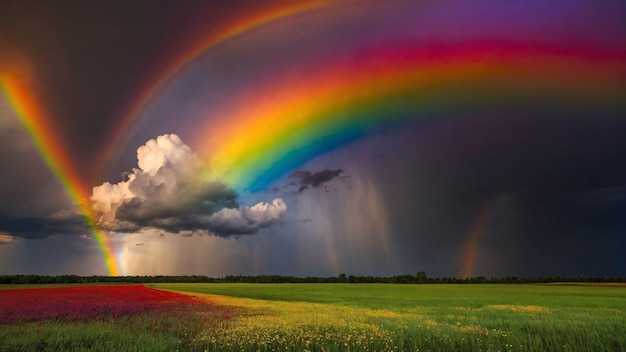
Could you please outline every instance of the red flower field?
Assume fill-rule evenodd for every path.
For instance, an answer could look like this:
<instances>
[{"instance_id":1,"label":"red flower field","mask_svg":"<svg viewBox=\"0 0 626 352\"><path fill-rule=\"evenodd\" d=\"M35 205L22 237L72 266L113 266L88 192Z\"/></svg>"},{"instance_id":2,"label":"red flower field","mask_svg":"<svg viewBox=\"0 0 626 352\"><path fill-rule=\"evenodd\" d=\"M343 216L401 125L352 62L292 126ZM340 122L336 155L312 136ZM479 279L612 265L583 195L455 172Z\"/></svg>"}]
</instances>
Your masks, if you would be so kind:
<instances>
[{"instance_id":1,"label":"red flower field","mask_svg":"<svg viewBox=\"0 0 626 352\"><path fill-rule=\"evenodd\" d=\"M162 291L139 285L128 285L124 286L87 286L52 288L18 289L0 290L0 324L56 319L72 321L81 321L95 319L115 318L128 315L136 315L144 312L165 311L184 305L206 303L186 295Z\"/></svg>"}]
</instances>

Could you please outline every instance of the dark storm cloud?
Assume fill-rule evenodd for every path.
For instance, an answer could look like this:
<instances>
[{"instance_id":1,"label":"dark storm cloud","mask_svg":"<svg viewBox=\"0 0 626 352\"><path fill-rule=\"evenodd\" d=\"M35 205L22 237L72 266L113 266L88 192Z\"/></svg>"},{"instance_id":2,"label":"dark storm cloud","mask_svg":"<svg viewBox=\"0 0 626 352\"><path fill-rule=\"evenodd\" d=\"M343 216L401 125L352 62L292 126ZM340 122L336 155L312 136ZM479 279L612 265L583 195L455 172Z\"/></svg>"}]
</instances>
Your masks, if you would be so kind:
<instances>
[{"instance_id":1,"label":"dark storm cloud","mask_svg":"<svg viewBox=\"0 0 626 352\"><path fill-rule=\"evenodd\" d=\"M213 231L219 235L224 234L217 229L213 229L201 220L203 217L214 214L225 208L240 208L237 200L238 194L226 185L219 183L213 183L199 190L199 194L192 200L187 200L185 206L175 202L155 202L158 186L143 196L146 198L135 197L125 200L120 204L115 213L116 223L111 229L124 232L136 231L145 228L157 228L176 233L184 231L203 230Z\"/></svg>"},{"instance_id":2,"label":"dark storm cloud","mask_svg":"<svg viewBox=\"0 0 626 352\"><path fill-rule=\"evenodd\" d=\"M141 208L142 201L137 197L123 203L118 210L116 216L116 222L108 226L109 229L121 232L132 232L151 228L164 230L171 233L180 233L189 237L192 233L206 233L222 237L228 237L234 235L253 235L263 228L267 228L280 222L286 207L285 203L278 198L271 203L259 203L251 207L231 207L223 206L218 210L214 207L204 208L200 201L196 207L188 208L171 208L166 211L151 209L147 211ZM137 207L134 209L141 209L141 214L121 215L120 213L127 211L126 207ZM232 199L231 203L236 201Z\"/></svg>"},{"instance_id":3,"label":"dark storm cloud","mask_svg":"<svg viewBox=\"0 0 626 352\"><path fill-rule=\"evenodd\" d=\"M317 188L334 179L339 177L344 171L340 169L325 169L323 170L313 172L305 170L298 170L293 172L289 177L289 178L297 180L297 184L296 185L298 189L297 192L301 193L310 187Z\"/></svg>"},{"instance_id":4,"label":"dark storm cloud","mask_svg":"<svg viewBox=\"0 0 626 352\"><path fill-rule=\"evenodd\" d=\"M85 226L86 222L84 217L77 215L58 217L60 216L41 217L0 217L0 233L3 232L10 234L12 236L33 239L43 239L55 235L71 235L78 236L86 233L90 230Z\"/></svg>"},{"instance_id":5,"label":"dark storm cloud","mask_svg":"<svg viewBox=\"0 0 626 352\"><path fill-rule=\"evenodd\" d=\"M134 197L127 200L117 209L116 216L120 220L133 222L141 226L149 226L154 219L162 219L179 216L184 212L197 215L213 214L224 208L239 208L237 200L238 195L235 191L224 184L214 183L205 188L192 203L189 208L184 207L172 206L168 204L152 204L148 201L138 197ZM146 199L152 199L149 194Z\"/></svg>"}]
</instances>

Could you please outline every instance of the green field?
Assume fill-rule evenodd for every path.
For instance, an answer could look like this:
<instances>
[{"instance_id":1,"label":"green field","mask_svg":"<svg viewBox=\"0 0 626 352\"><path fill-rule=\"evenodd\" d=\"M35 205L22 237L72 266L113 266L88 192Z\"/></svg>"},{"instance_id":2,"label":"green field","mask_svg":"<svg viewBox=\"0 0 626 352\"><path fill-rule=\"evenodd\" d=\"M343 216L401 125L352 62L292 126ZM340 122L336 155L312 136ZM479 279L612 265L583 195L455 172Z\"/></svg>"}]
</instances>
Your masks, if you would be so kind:
<instances>
[{"instance_id":1,"label":"green field","mask_svg":"<svg viewBox=\"0 0 626 352\"><path fill-rule=\"evenodd\" d=\"M244 311L220 331L207 332L202 338L218 349L262 350L269 346L268 350L372 350L479 351L626 351L626 287L563 286L555 285L428 285L322 284L160 284L153 287L213 295L207 297L221 304L239 307Z\"/></svg>"},{"instance_id":2,"label":"green field","mask_svg":"<svg viewBox=\"0 0 626 352\"><path fill-rule=\"evenodd\" d=\"M14 350L39 350L32 343L32 330L52 341L42 341L40 336L38 346L58 347L62 340L71 349L95 350L234 351L626 351L626 287L539 285L404 285L382 284L153 284L155 288L185 292L210 302L215 309L189 313L197 316L184 318L168 318L168 325L180 320L179 326L170 332L153 328L158 318L146 318L138 323L132 317L121 321L105 321L74 324L55 322L31 323L20 326L0 326L0 351L4 340L10 340ZM88 341L95 339L98 343L80 343L81 339ZM23 338L25 349L16 349L20 344ZM68 336L74 336L71 344L67 344ZM126 328L128 324L135 324L134 330Z\"/></svg>"}]
</instances>

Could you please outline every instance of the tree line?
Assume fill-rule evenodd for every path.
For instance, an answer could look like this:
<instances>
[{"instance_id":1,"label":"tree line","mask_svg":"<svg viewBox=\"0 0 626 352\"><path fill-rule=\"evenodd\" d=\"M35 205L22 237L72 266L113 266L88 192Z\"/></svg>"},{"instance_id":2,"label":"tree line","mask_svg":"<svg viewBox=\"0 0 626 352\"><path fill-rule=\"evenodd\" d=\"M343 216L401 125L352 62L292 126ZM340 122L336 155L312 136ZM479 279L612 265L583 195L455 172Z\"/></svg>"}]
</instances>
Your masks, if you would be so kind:
<instances>
[{"instance_id":1,"label":"tree line","mask_svg":"<svg viewBox=\"0 0 626 352\"><path fill-rule=\"evenodd\" d=\"M201 275L183 276L87 276L67 275L53 276L31 275L6 275L0 276L0 284L68 284L118 283L249 283L377 283L400 284L471 284L480 283L503 284L550 283L561 282L574 283L615 282L619 283L626 282L626 277L591 277L585 276L569 277L557 276L528 278L511 276L498 278L486 278L482 276L467 278L446 277L442 278L429 278L425 272L421 271L413 275L409 274L386 277L372 276L360 276L341 274L335 277L303 277L272 275L260 275L254 276L232 275L216 278Z\"/></svg>"}]
</instances>

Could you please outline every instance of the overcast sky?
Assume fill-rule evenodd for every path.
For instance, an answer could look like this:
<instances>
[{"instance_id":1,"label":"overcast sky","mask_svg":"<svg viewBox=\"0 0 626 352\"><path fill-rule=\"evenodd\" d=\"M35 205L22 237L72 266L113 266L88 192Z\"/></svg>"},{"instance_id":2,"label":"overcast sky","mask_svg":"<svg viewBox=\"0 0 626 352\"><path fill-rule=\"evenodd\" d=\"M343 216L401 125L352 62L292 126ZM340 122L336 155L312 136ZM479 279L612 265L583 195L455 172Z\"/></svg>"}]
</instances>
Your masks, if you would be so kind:
<instances>
[{"instance_id":1,"label":"overcast sky","mask_svg":"<svg viewBox=\"0 0 626 352\"><path fill-rule=\"evenodd\" d=\"M186 275L273 274L302 276L414 274L425 270L429 276L539 276L562 275L626 276L626 47L626 4L622 1L532 1L505 3L498 1L426 1L311 3L283 1L0 1L0 74L5 77L0 103L0 274L107 274L103 252L84 218L91 218L105 237L123 275ZM15 82L41 114L47 138L60 146L58 154L42 148L24 122L33 119L10 96ZM61 154L77 181L67 184L50 165L49 154L58 163ZM87 191L80 205L70 192L79 182Z\"/></svg>"}]
</instances>

